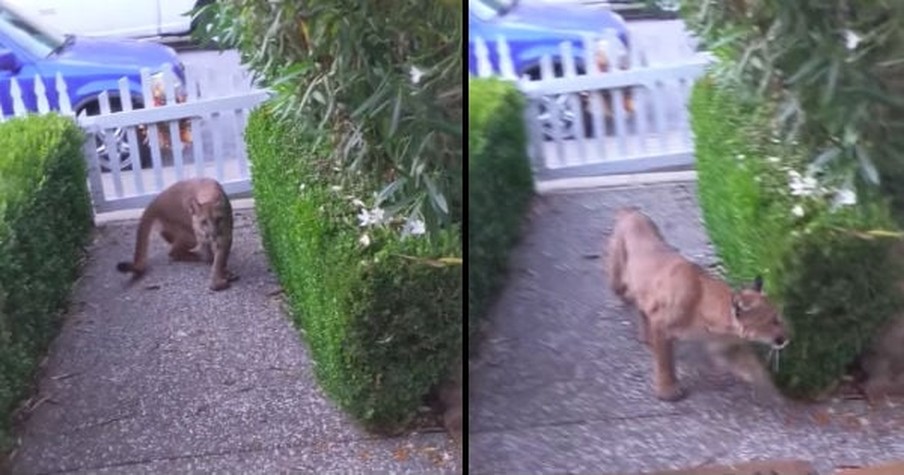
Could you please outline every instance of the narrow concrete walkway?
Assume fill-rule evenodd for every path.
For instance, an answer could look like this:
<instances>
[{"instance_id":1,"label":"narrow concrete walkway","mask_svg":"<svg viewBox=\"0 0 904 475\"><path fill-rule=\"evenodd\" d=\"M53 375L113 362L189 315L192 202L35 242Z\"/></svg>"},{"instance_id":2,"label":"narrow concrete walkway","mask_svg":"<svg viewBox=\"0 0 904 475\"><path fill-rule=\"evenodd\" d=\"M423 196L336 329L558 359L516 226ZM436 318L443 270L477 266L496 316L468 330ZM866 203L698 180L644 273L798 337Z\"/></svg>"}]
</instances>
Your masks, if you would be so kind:
<instances>
[{"instance_id":1,"label":"narrow concrete walkway","mask_svg":"<svg viewBox=\"0 0 904 475\"><path fill-rule=\"evenodd\" d=\"M395 438L379 438L362 431L326 398L315 381L308 351L281 308L278 282L268 269L251 210L238 210L230 268L241 277L230 289L218 293L207 291L208 266L201 264L169 263L163 241L154 235L150 272L136 285L126 289L127 277L115 271L115 263L132 255L136 222L102 224L60 335L52 346L34 400L36 406L18 432L23 444L12 457L12 473L167 473L353 473L370 472L457 473L460 463L454 445L442 431Z\"/></svg>"},{"instance_id":2,"label":"narrow concrete walkway","mask_svg":"<svg viewBox=\"0 0 904 475\"><path fill-rule=\"evenodd\" d=\"M702 226L694 182L550 194L536 199L522 242L513 253L508 284L490 314L490 324L470 373L469 472L474 474L563 473L627 474L769 459L812 461L819 473L828 474L837 466L862 466L904 459L904 411L899 407L868 408L862 401L836 401L821 405L765 407L755 403L749 387L714 369L694 345L678 345L679 380L688 390L688 398L675 404L658 401L651 392L651 355L636 339L636 315L613 296L603 275L603 244L610 231L615 210L623 206L639 206L659 224L665 237L690 258L707 265L716 261Z\"/></svg>"}]
</instances>

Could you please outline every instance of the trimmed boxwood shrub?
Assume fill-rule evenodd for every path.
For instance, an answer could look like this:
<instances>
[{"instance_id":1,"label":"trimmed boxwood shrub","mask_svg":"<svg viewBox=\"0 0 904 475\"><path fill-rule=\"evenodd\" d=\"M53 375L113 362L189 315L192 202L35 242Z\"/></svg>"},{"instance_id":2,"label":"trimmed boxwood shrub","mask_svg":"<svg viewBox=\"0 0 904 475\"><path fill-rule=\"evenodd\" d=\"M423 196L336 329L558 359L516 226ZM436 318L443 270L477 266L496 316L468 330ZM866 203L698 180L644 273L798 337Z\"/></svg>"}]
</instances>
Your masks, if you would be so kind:
<instances>
[{"instance_id":1,"label":"trimmed boxwood shrub","mask_svg":"<svg viewBox=\"0 0 904 475\"><path fill-rule=\"evenodd\" d=\"M730 280L737 284L751 279L760 272L765 277L767 293L781 304L793 328L792 343L783 351L776 381L790 396L814 397L831 388L865 347L881 325L893 316L900 303L897 286L900 276L898 261L889 257L894 240L876 237L868 231L896 229L888 204L862 190L855 206L833 206L830 199L796 195L789 189L789 176L802 172L810 152L795 144L784 146L771 135L769 118L773 116L767 105L743 103L735 93L706 79L697 82L691 98L691 121L696 140L699 197L706 227Z\"/></svg>"},{"instance_id":2,"label":"trimmed boxwood shrub","mask_svg":"<svg viewBox=\"0 0 904 475\"><path fill-rule=\"evenodd\" d=\"M317 377L329 396L368 428L392 432L402 428L414 416L425 395L447 375L462 346L462 265L445 263L441 258L461 256L461 229L457 226L436 233L402 238L396 230L359 227L356 199L366 200L376 190L365 184L345 180L340 188L327 152L309 132L280 123L264 106L251 115L245 134L253 170L253 185L258 222L268 257L284 288L295 319L311 349Z\"/></svg>"},{"instance_id":3,"label":"trimmed boxwood shrub","mask_svg":"<svg viewBox=\"0 0 904 475\"><path fill-rule=\"evenodd\" d=\"M0 416L0 450L9 447L10 416L17 403L26 393L38 363L58 328L61 313L78 270L92 225L92 214L82 153L83 134L72 120L56 115L43 115L11 120L0 125Z\"/></svg>"},{"instance_id":4,"label":"trimmed boxwood shrub","mask_svg":"<svg viewBox=\"0 0 904 475\"><path fill-rule=\"evenodd\" d=\"M473 337L478 319L485 313L493 295L498 291L504 277L509 251L520 234L522 220L533 193L532 173L526 151L526 138L523 117L523 97L510 83L495 79L469 79L468 115L469 119L468 168L468 315L469 337Z\"/></svg>"}]
</instances>

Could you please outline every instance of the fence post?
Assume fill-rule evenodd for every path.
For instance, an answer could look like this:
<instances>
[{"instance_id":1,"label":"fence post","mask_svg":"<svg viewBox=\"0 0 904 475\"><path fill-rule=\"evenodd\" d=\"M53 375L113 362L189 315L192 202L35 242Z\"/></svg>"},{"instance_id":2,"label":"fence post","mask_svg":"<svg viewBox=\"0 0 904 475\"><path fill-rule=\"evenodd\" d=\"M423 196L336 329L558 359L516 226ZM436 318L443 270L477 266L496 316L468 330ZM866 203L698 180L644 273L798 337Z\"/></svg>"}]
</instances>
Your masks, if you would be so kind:
<instances>
[{"instance_id":1,"label":"fence post","mask_svg":"<svg viewBox=\"0 0 904 475\"><path fill-rule=\"evenodd\" d=\"M157 191L162 191L164 188L164 183L162 171L162 156L158 131L156 124L145 124L147 136L151 151L155 181L157 187ZM141 80L143 99L145 108L154 107L154 102L151 81L150 71L146 68L141 68Z\"/></svg>"},{"instance_id":2,"label":"fence post","mask_svg":"<svg viewBox=\"0 0 904 475\"><path fill-rule=\"evenodd\" d=\"M39 74L35 74L34 83L34 91L36 98L36 103L39 114L46 114L51 110L47 96L47 91L43 80Z\"/></svg>"},{"instance_id":3,"label":"fence post","mask_svg":"<svg viewBox=\"0 0 904 475\"><path fill-rule=\"evenodd\" d=\"M141 161L141 145L138 140L136 131L134 126L126 127L126 139L129 146L129 153L131 157L133 181L137 192L140 196L144 194L143 177L143 169ZM133 101L127 77L122 77L118 83L121 105L124 112L133 110Z\"/></svg>"},{"instance_id":4,"label":"fence post","mask_svg":"<svg viewBox=\"0 0 904 475\"><path fill-rule=\"evenodd\" d=\"M508 43L504 36L500 34L497 38L497 51L499 60L500 74L503 78L517 80L517 75L514 66L513 60Z\"/></svg>"},{"instance_id":5,"label":"fence post","mask_svg":"<svg viewBox=\"0 0 904 475\"><path fill-rule=\"evenodd\" d=\"M124 196L121 176L122 168L122 163L120 154L115 137L111 139L111 129L98 129L97 132L101 134L105 147L108 166L112 174L113 178L114 190L117 197ZM108 92L104 91L98 97L100 115L105 116L111 114L111 106Z\"/></svg>"},{"instance_id":6,"label":"fence post","mask_svg":"<svg viewBox=\"0 0 904 475\"><path fill-rule=\"evenodd\" d=\"M24 104L22 96L22 89L17 79L14 76L11 80L10 92L13 104L14 116L20 117L27 114L27 110Z\"/></svg>"},{"instance_id":7,"label":"fence post","mask_svg":"<svg viewBox=\"0 0 904 475\"><path fill-rule=\"evenodd\" d=\"M84 155L87 160L87 172L91 197L94 205L95 215L96 212L105 210L106 206L105 196L101 174L101 170L97 153L96 138L96 129L85 130L86 138L83 148ZM84 111L76 118L81 122L86 115Z\"/></svg>"},{"instance_id":8,"label":"fence post","mask_svg":"<svg viewBox=\"0 0 904 475\"><path fill-rule=\"evenodd\" d=\"M489 51L485 41L482 37L475 37L475 53L477 61L477 72L479 77L489 77L493 75L493 68L489 58Z\"/></svg>"},{"instance_id":9,"label":"fence post","mask_svg":"<svg viewBox=\"0 0 904 475\"><path fill-rule=\"evenodd\" d=\"M72 110L71 101L68 92L68 88L66 83L60 72L57 72L55 76L55 87L57 91L59 109L61 114L74 117L76 113Z\"/></svg>"},{"instance_id":10,"label":"fence post","mask_svg":"<svg viewBox=\"0 0 904 475\"><path fill-rule=\"evenodd\" d=\"M184 173L183 150L184 145L181 134L180 125L178 120L170 120L168 124L170 139L170 147L174 163L176 179L182 181ZM177 79L171 68L167 67L163 69L164 73L163 77L164 85L164 95L166 104L176 104L176 96L174 84Z\"/></svg>"},{"instance_id":11,"label":"fence post","mask_svg":"<svg viewBox=\"0 0 904 475\"><path fill-rule=\"evenodd\" d=\"M583 104L577 92L573 93L567 93L565 103L572 118L570 125L571 129L570 137L574 139L577 143L577 149L579 152L579 162L585 162L588 154L587 145L585 138L585 134L584 113ZM562 74L563 80L570 80L578 76L575 58L571 42L564 42L560 44Z\"/></svg>"}]
</instances>

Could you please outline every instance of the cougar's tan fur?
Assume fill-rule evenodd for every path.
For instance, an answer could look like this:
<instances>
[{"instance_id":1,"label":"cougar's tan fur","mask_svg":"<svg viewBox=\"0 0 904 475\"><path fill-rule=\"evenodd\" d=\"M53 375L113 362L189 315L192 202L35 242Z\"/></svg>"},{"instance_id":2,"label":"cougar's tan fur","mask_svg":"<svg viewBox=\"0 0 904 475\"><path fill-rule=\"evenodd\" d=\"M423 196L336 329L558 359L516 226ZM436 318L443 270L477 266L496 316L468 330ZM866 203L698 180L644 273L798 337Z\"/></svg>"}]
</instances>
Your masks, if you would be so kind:
<instances>
[{"instance_id":1,"label":"cougar's tan fur","mask_svg":"<svg viewBox=\"0 0 904 475\"><path fill-rule=\"evenodd\" d=\"M133 262L118 262L117 269L121 272L132 273L136 279L141 277L147 269L147 258L150 233L156 224L160 224L160 235L172 246L168 254L173 260L186 261L205 261L212 264L210 290L221 290L227 288L237 277L227 270L227 261L231 250L233 229L233 216L231 204L221 185L215 180L208 178L194 178L180 181L163 190L145 209L139 222ZM197 254L199 249L203 256Z\"/></svg>"},{"instance_id":2,"label":"cougar's tan fur","mask_svg":"<svg viewBox=\"0 0 904 475\"><path fill-rule=\"evenodd\" d=\"M626 302L636 307L640 315L640 340L649 345L654 357L653 379L656 396L662 400L675 401L685 395L676 378L672 343L676 340L702 340L719 363L723 364L744 380L773 390L769 375L747 342L759 342L782 348L789 342L789 332L784 318L762 291L762 279L758 276L752 286L735 291L722 280L711 275L698 265L688 260L664 240L656 224L636 208L627 208L617 211L614 228L607 245L607 273L612 290Z\"/></svg>"}]
</instances>

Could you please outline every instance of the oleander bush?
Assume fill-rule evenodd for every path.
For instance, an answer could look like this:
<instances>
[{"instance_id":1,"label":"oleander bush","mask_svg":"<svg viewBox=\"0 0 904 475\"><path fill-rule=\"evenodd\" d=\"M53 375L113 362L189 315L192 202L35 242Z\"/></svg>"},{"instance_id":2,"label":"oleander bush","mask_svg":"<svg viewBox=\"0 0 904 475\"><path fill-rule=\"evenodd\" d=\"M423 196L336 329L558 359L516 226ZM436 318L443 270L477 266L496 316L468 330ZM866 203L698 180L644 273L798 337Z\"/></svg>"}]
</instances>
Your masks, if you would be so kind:
<instances>
[{"instance_id":1,"label":"oleander bush","mask_svg":"<svg viewBox=\"0 0 904 475\"><path fill-rule=\"evenodd\" d=\"M278 120L302 124L331 146L321 149L343 173L337 179L368 175L378 181L387 212L419 216L430 233L461 221L462 195L463 133L462 35L464 13L459 0L426 2L419 0L369 1L345 0L310 0L303 2L263 2L255 0L219 0L195 10L195 17L212 25L194 30L201 41L214 37L221 45L237 48L243 63L274 93L271 107Z\"/></svg>"}]
</instances>

